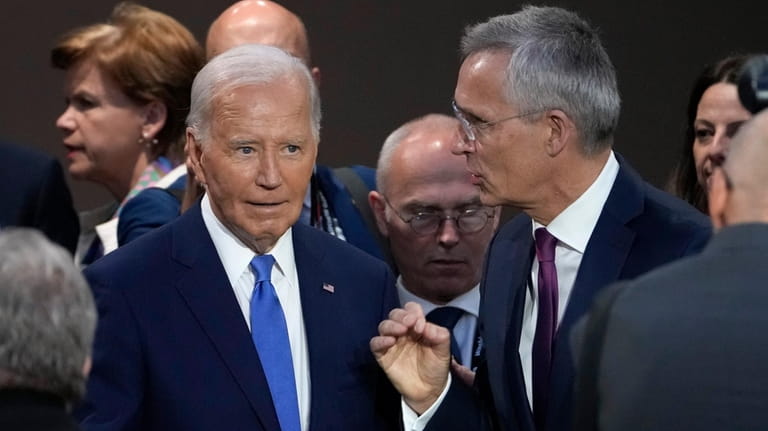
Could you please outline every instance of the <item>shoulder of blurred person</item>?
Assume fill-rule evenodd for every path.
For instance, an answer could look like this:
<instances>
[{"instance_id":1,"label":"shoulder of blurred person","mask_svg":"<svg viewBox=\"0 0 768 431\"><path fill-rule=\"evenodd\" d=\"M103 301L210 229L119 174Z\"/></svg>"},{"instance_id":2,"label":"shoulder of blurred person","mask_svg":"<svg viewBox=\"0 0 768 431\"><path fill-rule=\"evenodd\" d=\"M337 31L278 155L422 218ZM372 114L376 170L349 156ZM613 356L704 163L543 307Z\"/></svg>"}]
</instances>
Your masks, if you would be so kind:
<instances>
[{"instance_id":1,"label":"shoulder of blurred person","mask_svg":"<svg viewBox=\"0 0 768 431\"><path fill-rule=\"evenodd\" d=\"M10 228L0 231L0 337L0 427L4 430L78 430L68 412L69 408L83 397L91 360L91 348L96 320L96 309L89 287L67 251L45 239L41 233L27 228Z\"/></svg>"},{"instance_id":2,"label":"shoulder of blurred person","mask_svg":"<svg viewBox=\"0 0 768 431\"><path fill-rule=\"evenodd\" d=\"M39 229L50 239L65 247L70 253L74 253L79 233L79 224L68 186L60 165L55 159L37 151L8 143L0 143L0 193L3 197L0 203L0 228L12 226L23 226Z\"/></svg>"},{"instance_id":3,"label":"shoulder of blurred person","mask_svg":"<svg viewBox=\"0 0 768 431\"><path fill-rule=\"evenodd\" d=\"M768 197L764 185L767 179L764 167L768 160L768 112L749 120L734 138L728 158L713 171L708 199L710 216L717 231L701 254L676 262L614 287L587 316L574 336L578 374L575 399L578 404L577 429L593 429L599 417L599 428L606 430L673 429L761 429L768 418L762 406L768 399L768 392L760 383L768 377L763 364L768 351L764 343L756 343L768 328L763 316L768 300L763 284L768 272L763 264L768 256ZM727 394L749 394L729 398Z\"/></svg>"}]
</instances>

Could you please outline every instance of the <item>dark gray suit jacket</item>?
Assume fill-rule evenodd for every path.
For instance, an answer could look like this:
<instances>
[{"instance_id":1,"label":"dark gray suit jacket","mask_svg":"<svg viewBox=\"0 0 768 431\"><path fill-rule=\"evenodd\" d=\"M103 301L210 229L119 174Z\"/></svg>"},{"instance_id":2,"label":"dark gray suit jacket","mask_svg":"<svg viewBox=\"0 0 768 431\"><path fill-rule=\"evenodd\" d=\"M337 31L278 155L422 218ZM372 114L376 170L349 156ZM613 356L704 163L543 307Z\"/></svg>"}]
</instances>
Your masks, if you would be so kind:
<instances>
[{"instance_id":1,"label":"dark gray suit jacket","mask_svg":"<svg viewBox=\"0 0 768 431\"><path fill-rule=\"evenodd\" d=\"M594 421L577 421L577 430L762 430L768 427L768 291L768 224L745 224L725 228L713 238L701 255L679 261L649 273L634 281L621 283L607 290L574 335L577 369L575 411ZM594 396L584 389L592 387Z\"/></svg>"}]
</instances>

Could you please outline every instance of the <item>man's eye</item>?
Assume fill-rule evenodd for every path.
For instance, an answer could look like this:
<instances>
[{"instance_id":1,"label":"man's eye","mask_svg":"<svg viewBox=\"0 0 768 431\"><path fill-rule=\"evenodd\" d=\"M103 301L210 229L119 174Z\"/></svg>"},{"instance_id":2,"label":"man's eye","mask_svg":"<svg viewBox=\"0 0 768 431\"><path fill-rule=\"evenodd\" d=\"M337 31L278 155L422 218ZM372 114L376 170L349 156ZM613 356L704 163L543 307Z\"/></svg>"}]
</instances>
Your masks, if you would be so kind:
<instances>
[{"instance_id":1,"label":"man's eye","mask_svg":"<svg viewBox=\"0 0 768 431\"><path fill-rule=\"evenodd\" d=\"M253 153L253 148L249 147L238 147L237 150L239 153L247 155Z\"/></svg>"},{"instance_id":2,"label":"man's eye","mask_svg":"<svg viewBox=\"0 0 768 431\"><path fill-rule=\"evenodd\" d=\"M299 152L300 148L299 146L295 145L290 145L286 146L286 151L291 154Z\"/></svg>"}]
</instances>

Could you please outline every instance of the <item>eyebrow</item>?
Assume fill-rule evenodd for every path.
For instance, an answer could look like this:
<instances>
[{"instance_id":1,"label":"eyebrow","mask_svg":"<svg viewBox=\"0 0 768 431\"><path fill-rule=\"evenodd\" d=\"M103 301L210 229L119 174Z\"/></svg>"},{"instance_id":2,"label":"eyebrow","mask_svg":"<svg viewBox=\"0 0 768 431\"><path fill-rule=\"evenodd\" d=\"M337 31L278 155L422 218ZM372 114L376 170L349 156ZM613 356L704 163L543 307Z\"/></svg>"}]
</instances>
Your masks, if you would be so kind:
<instances>
[{"instance_id":1,"label":"eyebrow","mask_svg":"<svg viewBox=\"0 0 768 431\"><path fill-rule=\"evenodd\" d=\"M465 116L470 117L473 121L478 122L487 122L483 117L479 116L470 110L467 109L460 105L454 100L456 106Z\"/></svg>"}]
</instances>

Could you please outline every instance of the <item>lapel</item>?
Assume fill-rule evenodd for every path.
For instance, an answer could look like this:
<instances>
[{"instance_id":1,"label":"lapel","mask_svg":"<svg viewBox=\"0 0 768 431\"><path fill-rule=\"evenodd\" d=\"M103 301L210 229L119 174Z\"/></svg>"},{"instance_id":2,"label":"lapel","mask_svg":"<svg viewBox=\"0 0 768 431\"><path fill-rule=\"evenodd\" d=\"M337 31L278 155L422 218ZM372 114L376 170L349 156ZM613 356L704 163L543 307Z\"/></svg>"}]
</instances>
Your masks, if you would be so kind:
<instances>
[{"instance_id":1,"label":"lapel","mask_svg":"<svg viewBox=\"0 0 768 431\"><path fill-rule=\"evenodd\" d=\"M519 425L532 422L526 396L525 385L518 351L521 332L522 319L527 283L532 261L533 240L531 232L531 220L527 215L521 214L511 221L496 237L489 256L485 276L481 285L481 309L482 333L489 376L489 380L503 383L490 385L496 405L496 411L502 418L503 423ZM513 413L518 417L507 417Z\"/></svg>"},{"instance_id":2,"label":"lapel","mask_svg":"<svg viewBox=\"0 0 768 431\"><path fill-rule=\"evenodd\" d=\"M333 314L343 292L336 291L332 293L323 288L323 284L333 280L323 263L325 256L325 243L319 240L326 234L297 222L293 227L293 244L300 291L302 311L307 342L311 385L310 430L326 427L328 421L323 415L336 415L338 406L333 395L339 377L331 372L338 368L338 363L345 360L339 353L337 341L333 335L338 333L336 326L341 317ZM341 286L335 286L336 290Z\"/></svg>"},{"instance_id":3,"label":"lapel","mask_svg":"<svg viewBox=\"0 0 768 431\"><path fill-rule=\"evenodd\" d=\"M175 268L179 273L176 288L217 350L222 361L237 382L254 411L264 430L280 429L266 379L247 327L219 257L202 219L199 201L197 205L190 209L172 225L172 257L179 265Z\"/></svg>"},{"instance_id":4,"label":"lapel","mask_svg":"<svg viewBox=\"0 0 768 431\"><path fill-rule=\"evenodd\" d=\"M603 288L620 279L627 258L631 251L636 232L629 226L630 222L644 211L644 199L643 182L626 164L617 153L620 168L613 186L588 243L555 341L552 376L550 386L550 402L548 423L552 424L552 414L571 413L565 407L570 401L573 376L569 337L571 328L589 309L596 294Z\"/></svg>"}]
</instances>

